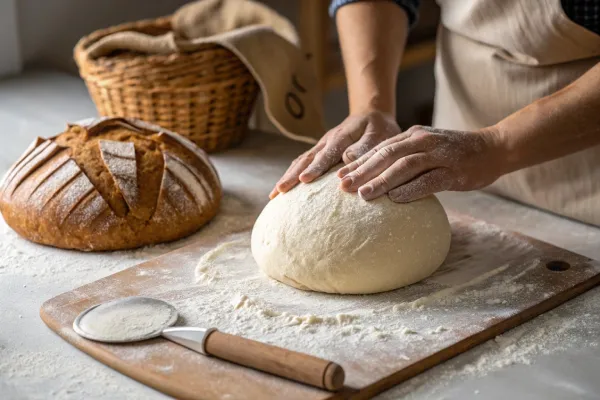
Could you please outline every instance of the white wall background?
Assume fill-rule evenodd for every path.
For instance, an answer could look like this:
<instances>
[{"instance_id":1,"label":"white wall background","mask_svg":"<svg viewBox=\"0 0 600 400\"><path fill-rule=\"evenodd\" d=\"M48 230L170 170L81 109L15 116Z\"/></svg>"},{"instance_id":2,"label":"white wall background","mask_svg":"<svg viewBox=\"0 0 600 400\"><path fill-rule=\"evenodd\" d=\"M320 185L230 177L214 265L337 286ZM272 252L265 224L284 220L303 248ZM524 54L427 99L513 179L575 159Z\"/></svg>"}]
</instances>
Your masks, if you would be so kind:
<instances>
[{"instance_id":1,"label":"white wall background","mask_svg":"<svg viewBox=\"0 0 600 400\"><path fill-rule=\"evenodd\" d=\"M23 64L27 66L38 65L48 66L76 73L76 67L72 58L72 50L79 38L95 30L125 22L149 18L154 18L172 13L182 5L191 0L0 0L0 2L17 2L18 26ZM293 18L296 1L280 1L273 0L264 2L283 14ZM4 14L0 6L0 15Z\"/></svg>"},{"instance_id":2,"label":"white wall background","mask_svg":"<svg viewBox=\"0 0 600 400\"><path fill-rule=\"evenodd\" d=\"M19 72L21 68L21 60L17 20L17 7L16 0L0 0L0 76L4 76L14 74Z\"/></svg>"},{"instance_id":3,"label":"white wall background","mask_svg":"<svg viewBox=\"0 0 600 400\"><path fill-rule=\"evenodd\" d=\"M120 23L170 14L182 5L192 0L0 0L0 76L16 72L21 68L38 67L56 69L77 74L77 69L72 57L72 51L79 38L95 30ZM426 67L404 72L399 78L398 113L399 120L412 123L420 105L430 103L433 96L433 72L430 64ZM325 101L325 112L327 127L333 127L347 116L347 98L345 90L337 90L327 94ZM295 23L298 15L297 10L299 1L261 0Z\"/></svg>"},{"instance_id":4,"label":"white wall background","mask_svg":"<svg viewBox=\"0 0 600 400\"><path fill-rule=\"evenodd\" d=\"M156 17L172 13L176 9L187 2L186 0L16 0L18 4L18 23L23 64L27 66L39 65L76 72L76 67L72 58L72 50L79 38L95 30L109 26L129 21Z\"/></svg>"}]
</instances>

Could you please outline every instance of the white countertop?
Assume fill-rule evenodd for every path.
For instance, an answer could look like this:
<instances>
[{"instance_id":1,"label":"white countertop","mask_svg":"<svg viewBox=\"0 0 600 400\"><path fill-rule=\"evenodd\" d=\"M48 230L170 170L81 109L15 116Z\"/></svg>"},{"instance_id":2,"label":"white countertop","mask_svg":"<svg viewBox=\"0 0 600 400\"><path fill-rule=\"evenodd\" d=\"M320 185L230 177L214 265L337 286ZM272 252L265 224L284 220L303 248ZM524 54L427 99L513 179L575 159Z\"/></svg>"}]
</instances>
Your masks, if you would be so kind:
<instances>
[{"instance_id":1,"label":"white countertop","mask_svg":"<svg viewBox=\"0 0 600 400\"><path fill-rule=\"evenodd\" d=\"M37 314L44 301L59 294L177 248L193 240L193 236L178 242L134 251L97 254L86 254L43 247L24 241L0 220L0 397L8 399L59 398L81 399L160 398L164 396L108 368L66 343L45 326ZM600 382L597 378L600 367L600 314L596 311L600 300L600 289L595 289L546 314L439 366L381 395L383 399L410 398L427 399L508 398L531 399L600 398ZM95 115L95 110L81 81L76 77L50 72L33 72L0 82L0 119L2 123L0 153L0 172L4 173L35 136L51 136L63 130L66 122ZM526 234L595 259L600 259L600 229L565 219L480 192L465 193L444 193L439 196L444 206ZM242 146L213 157L226 191L243 200L249 208L258 211L266 204L268 191L290 162L305 146L274 135L251 133Z\"/></svg>"}]
</instances>

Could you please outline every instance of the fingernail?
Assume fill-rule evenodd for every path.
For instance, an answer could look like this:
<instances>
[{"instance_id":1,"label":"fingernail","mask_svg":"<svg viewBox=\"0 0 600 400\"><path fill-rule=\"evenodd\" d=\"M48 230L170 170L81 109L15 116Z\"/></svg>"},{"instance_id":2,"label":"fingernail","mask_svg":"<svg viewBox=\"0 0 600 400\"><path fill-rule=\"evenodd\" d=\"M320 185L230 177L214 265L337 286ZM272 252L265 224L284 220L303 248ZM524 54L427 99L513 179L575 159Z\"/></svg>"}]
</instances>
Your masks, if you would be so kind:
<instances>
[{"instance_id":1,"label":"fingernail","mask_svg":"<svg viewBox=\"0 0 600 400\"><path fill-rule=\"evenodd\" d=\"M352 176L350 175L348 175L342 178L341 183L344 187L351 187L354 181Z\"/></svg>"},{"instance_id":2,"label":"fingernail","mask_svg":"<svg viewBox=\"0 0 600 400\"><path fill-rule=\"evenodd\" d=\"M344 178L348 173L348 169L345 167L344 167L339 170L338 171L338 175L340 178Z\"/></svg>"},{"instance_id":3,"label":"fingernail","mask_svg":"<svg viewBox=\"0 0 600 400\"><path fill-rule=\"evenodd\" d=\"M347 153L346 151L346 156L349 160L354 161L356 158L356 156L354 152L350 151L348 151Z\"/></svg>"},{"instance_id":4,"label":"fingernail","mask_svg":"<svg viewBox=\"0 0 600 400\"><path fill-rule=\"evenodd\" d=\"M373 192L373 187L370 185L364 185L366 186L362 186L359 190L360 196L364 199Z\"/></svg>"},{"instance_id":5,"label":"fingernail","mask_svg":"<svg viewBox=\"0 0 600 400\"><path fill-rule=\"evenodd\" d=\"M304 183L306 183L306 181L310 179L310 175L306 173L303 173L299 175L299 180Z\"/></svg>"}]
</instances>

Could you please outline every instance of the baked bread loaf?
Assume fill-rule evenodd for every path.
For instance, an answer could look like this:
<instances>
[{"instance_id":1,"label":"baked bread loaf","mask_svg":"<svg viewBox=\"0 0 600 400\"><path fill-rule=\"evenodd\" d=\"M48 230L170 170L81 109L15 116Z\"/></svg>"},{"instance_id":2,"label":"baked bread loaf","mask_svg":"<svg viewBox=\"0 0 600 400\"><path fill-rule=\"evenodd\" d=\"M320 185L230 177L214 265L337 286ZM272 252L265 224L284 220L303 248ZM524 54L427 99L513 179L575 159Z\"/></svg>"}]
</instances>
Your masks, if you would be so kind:
<instances>
[{"instance_id":1,"label":"baked bread loaf","mask_svg":"<svg viewBox=\"0 0 600 400\"><path fill-rule=\"evenodd\" d=\"M62 248L92 251L126 249L179 239L196 231L217 213L222 193L220 182L215 169L204 152L190 141L177 134L138 120L118 118L102 118L82 121L68 126L66 131L50 139L37 138L4 177L0 186L0 210L8 225L23 237L35 242Z\"/></svg>"}]
</instances>

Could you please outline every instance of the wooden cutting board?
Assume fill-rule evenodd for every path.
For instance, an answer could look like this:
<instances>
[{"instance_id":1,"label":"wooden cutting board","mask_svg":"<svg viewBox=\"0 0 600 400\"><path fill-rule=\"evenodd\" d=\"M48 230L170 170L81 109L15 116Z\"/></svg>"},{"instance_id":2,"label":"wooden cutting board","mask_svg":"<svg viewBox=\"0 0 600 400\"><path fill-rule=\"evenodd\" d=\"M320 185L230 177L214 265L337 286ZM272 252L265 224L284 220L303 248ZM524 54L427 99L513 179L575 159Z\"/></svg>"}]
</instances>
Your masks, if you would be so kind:
<instances>
[{"instance_id":1,"label":"wooden cutting board","mask_svg":"<svg viewBox=\"0 0 600 400\"><path fill-rule=\"evenodd\" d=\"M82 339L72 329L72 323L79 313L90 306L117 298L136 295L144 295L171 301L176 299L202 302L202 294L193 278L198 258L227 238L200 240L193 244L58 296L44 303L41 309L41 317L48 326L71 344L114 369L171 396L188 399L281 399L369 398L563 303L600 283L600 263L587 258L519 234L506 231L462 215L450 214L453 235L451 251L445 264L431 278L410 287L379 295L344 297L349 302L356 302L357 307L377 307L381 310L400 310L397 318L420 322L419 331L432 332L438 325L437 334L423 334L416 343L396 334L376 342L365 342L361 345L345 345L343 335L316 344L318 350L295 348L337 362L343 366L347 376L345 389L337 393L331 393L198 354L160 338L129 345L108 345ZM297 299L307 293L280 285L273 288ZM341 296L323 295L322 304L335 303ZM427 315L439 316L428 322ZM249 235L249 228L238 235ZM473 293L478 295L467 301ZM233 312L225 309L217 312Z\"/></svg>"}]
</instances>

